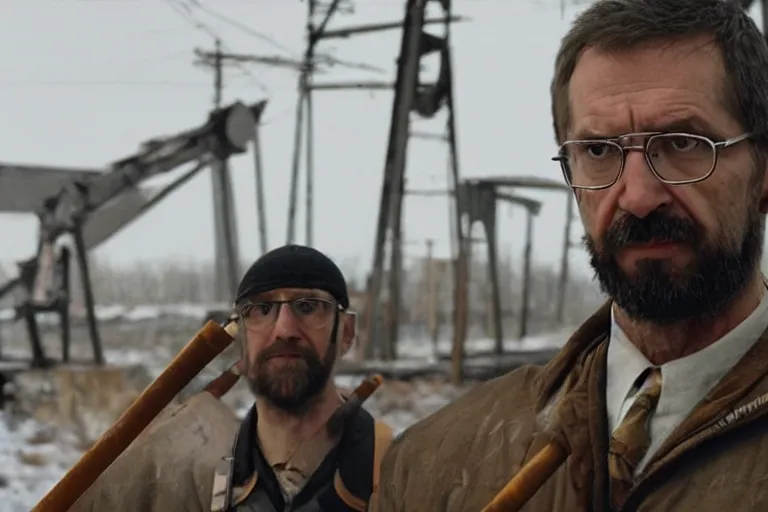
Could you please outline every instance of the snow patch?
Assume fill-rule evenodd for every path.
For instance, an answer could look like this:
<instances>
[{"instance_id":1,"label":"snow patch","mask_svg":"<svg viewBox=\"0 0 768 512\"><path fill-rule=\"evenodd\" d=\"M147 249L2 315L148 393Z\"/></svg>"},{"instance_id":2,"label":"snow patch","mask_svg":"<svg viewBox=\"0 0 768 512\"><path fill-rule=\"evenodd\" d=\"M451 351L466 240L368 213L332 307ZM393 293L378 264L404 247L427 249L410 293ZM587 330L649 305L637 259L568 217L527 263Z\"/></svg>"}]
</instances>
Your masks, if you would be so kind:
<instances>
[{"instance_id":1,"label":"snow patch","mask_svg":"<svg viewBox=\"0 0 768 512\"><path fill-rule=\"evenodd\" d=\"M19 419L0 412L0 512L28 512L83 454L78 447L79 442L77 436L72 432L45 426L31 419Z\"/></svg>"}]
</instances>

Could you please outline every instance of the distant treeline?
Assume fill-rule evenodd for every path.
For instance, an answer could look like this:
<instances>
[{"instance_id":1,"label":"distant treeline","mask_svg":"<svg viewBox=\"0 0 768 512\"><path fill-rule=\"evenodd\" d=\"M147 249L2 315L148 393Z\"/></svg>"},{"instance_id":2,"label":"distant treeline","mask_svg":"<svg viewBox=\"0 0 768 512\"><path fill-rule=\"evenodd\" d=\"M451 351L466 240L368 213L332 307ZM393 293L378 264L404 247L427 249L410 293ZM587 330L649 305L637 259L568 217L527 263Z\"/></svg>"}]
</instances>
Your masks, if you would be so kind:
<instances>
[{"instance_id":1,"label":"distant treeline","mask_svg":"<svg viewBox=\"0 0 768 512\"><path fill-rule=\"evenodd\" d=\"M130 267L111 265L107 262L94 259L91 266L95 297L98 304L118 304L129 306L145 304L196 303L216 303L213 265L199 262L175 262L138 263ZM532 321L553 318L557 304L559 276L556 270L548 267L534 267L531 274L530 311ZM595 309L603 299L596 286L588 277L575 276L569 279L565 311L566 321L579 321ZM404 321L418 322L424 319L428 286L423 264L417 263L407 270L403 280L403 293ZM487 268L483 262L474 262L472 270L472 283L470 291L470 315L480 322L490 311L490 291ZM518 317L521 300L521 277L512 265L502 262L499 269L502 308L504 317ZM436 295L438 314L444 318L452 312L452 286L450 275L442 276ZM354 279L355 271L345 268L342 262L342 269L349 278L350 289L360 291L363 287L362 280Z\"/></svg>"}]
</instances>

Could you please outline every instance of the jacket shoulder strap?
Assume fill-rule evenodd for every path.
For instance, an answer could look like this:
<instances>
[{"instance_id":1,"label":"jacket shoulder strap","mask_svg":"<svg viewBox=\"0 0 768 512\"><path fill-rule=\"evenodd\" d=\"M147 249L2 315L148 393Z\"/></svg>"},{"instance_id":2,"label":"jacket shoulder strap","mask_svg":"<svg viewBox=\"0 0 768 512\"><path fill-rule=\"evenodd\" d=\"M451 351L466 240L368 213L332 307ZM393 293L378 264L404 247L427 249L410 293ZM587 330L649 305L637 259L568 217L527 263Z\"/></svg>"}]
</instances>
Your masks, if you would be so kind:
<instances>
[{"instance_id":1,"label":"jacket shoulder strap","mask_svg":"<svg viewBox=\"0 0 768 512\"><path fill-rule=\"evenodd\" d=\"M254 490L258 481L258 473L254 472L248 480L241 486L235 486L233 489L233 506L239 505L245 501L250 495Z\"/></svg>"},{"instance_id":2,"label":"jacket shoulder strap","mask_svg":"<svg viewBox=\"0 0 768 512\"><path fill-rule=\"evenodd\" d=\"M374 437L375 435L374 448L372 493L369 499L367 512L376 512L378 508L378 503L381 463L393 439L393 429L388 425L377 420L375 423Z\"/></svg>"},{"instance_id":3,"label":"jacket shoulder strap","mask_svg":"<svg viewBox=\"0 0 768 512\"><path fill-rule=\"evenodd\" d=\"M213 489L211 501L211 512L226 512L240 504L252 493L255 488L258 481L258 473L254 472L241 486L234 486L232 480L231 463L228 458L221 461L214 474Z\"/></svg>"},{"instance_id":4,"label":"jacket shoulder strap","mask_svg":"<svg viewBox=\"0 0 768 512\"><path fill-rule=\"evenodd\" d=\"M376 419L374 427L374 445L373 468L373 493L377 495L379 487L381 462L393 439L393 429L389 425Z\"/></svg>"},{"instance_id":5,"label":"jacket shoulder strap","mask_svg":"<svg viewBox=\"0 0 768 512\"><path fill-rule=\"evenodd\" d=\"M371 471L372 495L367 499L363 499L353 494L345 485L338 470L334 477L334 488L338 497L351 509L360 512L364 512L367 510L372 510L377 499L379 486L381 462L393 438L393 429L388 425L378 420L374 420L374 441Z\"/></svg>"}]
</instances>

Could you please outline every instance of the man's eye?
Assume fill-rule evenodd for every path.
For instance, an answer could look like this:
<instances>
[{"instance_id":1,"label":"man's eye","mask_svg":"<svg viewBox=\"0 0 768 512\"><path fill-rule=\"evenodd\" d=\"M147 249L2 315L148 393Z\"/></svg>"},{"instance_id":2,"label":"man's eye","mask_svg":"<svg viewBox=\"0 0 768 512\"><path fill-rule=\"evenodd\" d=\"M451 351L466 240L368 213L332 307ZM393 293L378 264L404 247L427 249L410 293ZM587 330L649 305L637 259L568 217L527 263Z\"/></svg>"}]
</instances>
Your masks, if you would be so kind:
<instances>
[{"instance_id":1,"label":"man's eye","mask_svg":"<svg viewBox=\"0 0 768 512\"><path fill-rule=\"evenodd\" d=\"M297 300L294 304L297 311L306 314L311 314L317 310L317 305L316 301L306 300Z\"/></svg>"},{"instance_id":2,"label":"man's eye","mask_svg":"<svg viewBox=\"0 0 768 512\"><path fill-rule=\"evenodd\" d=\"M684 152L690 151L696 148L700 142L696 139L689 137L676 137L670 141L670 145L674 150Z\"/></svg>"},{"instance_id":3,"label":"man's eye","mask_svg":"<svg viewBox=\"0 0 768 512\"><path fill-rule=\"evenodd\" d=\"M268 315L270 311L274 308L274 305L270 303L260 303L262 304L257 304L252 307L250 314L252 316L264 316Z\"/></svg>"},{"instance_id":4,"label":"man's eye","mask_svg":"<svg viewBox=\"0 0 768 512\"><path fill-rule=\"evenodd\" d=\"M591 157L596 158L602 158L606 156L609 152L611 146L605 144L601 144L597 143L598 144L591 144L586 147L586 151Z\"/></svg>"}]
</instances>

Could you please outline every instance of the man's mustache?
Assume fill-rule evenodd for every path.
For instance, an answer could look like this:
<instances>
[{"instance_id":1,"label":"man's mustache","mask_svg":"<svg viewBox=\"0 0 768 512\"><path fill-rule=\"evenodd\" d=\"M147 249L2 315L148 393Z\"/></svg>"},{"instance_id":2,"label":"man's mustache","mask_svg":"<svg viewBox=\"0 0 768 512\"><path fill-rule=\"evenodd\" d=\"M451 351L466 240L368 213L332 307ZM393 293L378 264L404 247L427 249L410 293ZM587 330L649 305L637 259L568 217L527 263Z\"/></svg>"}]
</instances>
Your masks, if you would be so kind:
<instances>
[{"instance_id":1,"label":"man's mustache","mask_svg":"<svg viewBox=\"0 0 768 512\"><path fill-rule=\"evenodd\" d=\"M620 218L608 229L603 237L603 252L612 253L632 245L654 242L666 242L689 243L697 246L703 238L703 232L699 225L692 220L670 215L656 211L642 218L627 214Z\"/></svg>"},{"instance_id":2,"label":"man's mustache","mask_svg":"<svg viewBox=\"0 0 768 512\"><path fill-rule=\"evenodd\" d=\"M261 362L264 362L273 357L290 354L299 356L304 359L318 359L318 355L310 348L299 344L295 341L281 339L275 341L272 345L262 350L257 359Z\"/></svg>"}]
</instances>

